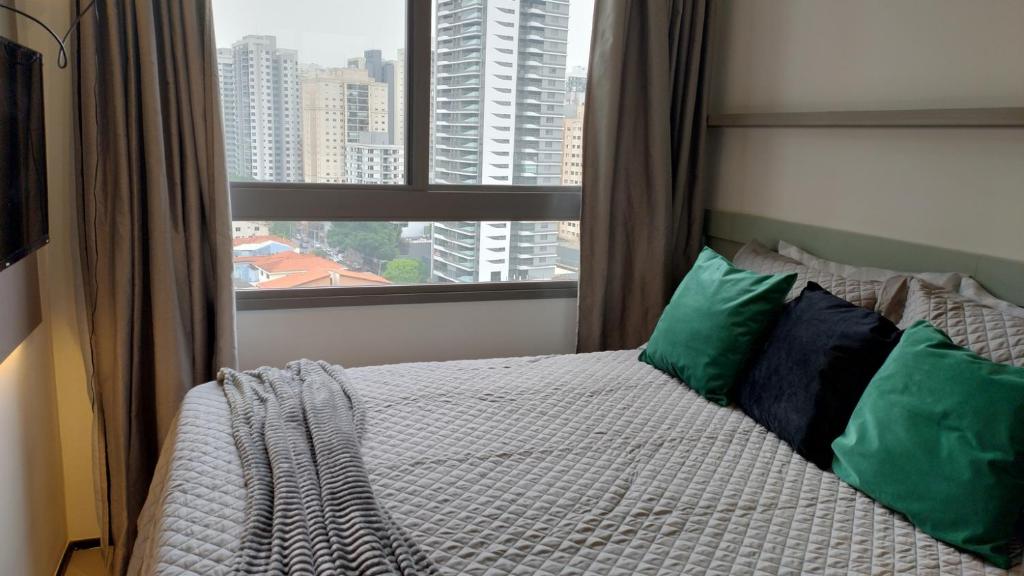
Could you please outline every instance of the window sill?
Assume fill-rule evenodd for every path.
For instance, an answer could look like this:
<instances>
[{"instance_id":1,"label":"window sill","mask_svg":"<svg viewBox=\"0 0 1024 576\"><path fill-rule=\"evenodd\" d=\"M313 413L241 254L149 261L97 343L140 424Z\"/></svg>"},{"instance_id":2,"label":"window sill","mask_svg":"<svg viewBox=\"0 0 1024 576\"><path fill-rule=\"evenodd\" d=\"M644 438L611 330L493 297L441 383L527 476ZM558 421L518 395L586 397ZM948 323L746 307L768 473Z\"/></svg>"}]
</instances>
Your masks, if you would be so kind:
<instances>
[{"instance_id":1,"label":"window sill","mask_svg":"<svg viewBox=\"0 0 1024 576\"><path fill-rule=\"evenodd\" d=\"M508 300L576 298L578 293L577 281L529 281L522 282L411 285L401 286L343 287L276 290L248 290L236 292L236 306L239 311L316 308L323 307L368 306Z\"/></svg>"}]
</instances>

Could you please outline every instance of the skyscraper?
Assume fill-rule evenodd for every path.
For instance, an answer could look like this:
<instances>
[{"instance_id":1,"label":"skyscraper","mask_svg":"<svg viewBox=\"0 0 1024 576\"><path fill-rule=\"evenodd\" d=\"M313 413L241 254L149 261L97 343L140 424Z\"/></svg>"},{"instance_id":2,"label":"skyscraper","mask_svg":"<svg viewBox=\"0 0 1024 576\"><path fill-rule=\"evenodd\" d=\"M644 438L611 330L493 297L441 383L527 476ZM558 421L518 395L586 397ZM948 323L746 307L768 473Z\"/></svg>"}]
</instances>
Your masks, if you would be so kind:
<instances>
[{"instance_id":1,"label":"skyscraper","mask_svg":"<svg viewBox=\"0 0 1024 576\"><path fill-rule=\"evenodd\" d=\"M468 4L460 0L438 0L436 20L434 155L433 179L437 183L501 185L560 185L562 178L562 137L565 106L569 0L481 0ZM432 278L436 281L476 281L550 279L556 271L557 223L542 222L448 222L433 225Z\"/></svg>"},{"instance_id":2,"label":"skyscraper","mask_svg":"<svg viewBox=\"0 0 1024 576\"><path fill-rule=\"evenodd\" d=\"M436 30L436 130L434 180L439 183L553 185L560 184L562 119L564 115L569 0L481 0L468 7L460 0L438 0Z\"/></svg>"},{"instance_id":3,"label":"skyscraper","mask_svg":"<svg viewBox=\"0 0 1024 576\"><path fill-rule=\"evenodd\" d=\"M430 89L429 93L430 97L429 104L430 104L429 121L430 125L429 136L428 173L433 179L435 172L436 150L436 111L437 107L436 74L436 50L431 50L430 61Z\"/></svg>"},{"instance_id":4,"label":"skyscraper","mask_svg":"<svg viewBox=\"0 0 1024 576\"><path fill-rule=\"evenodd\" d=\"M432 246L431 274L433 282L478 282L520 280L541 280L550 279L554 276L558 258L557 251L558 222L541 221L502 222L498 221L479 222L456 221L433 223L431 236Z\"/></svg>"},{"instance_id":5,"label":"skyscraper","mask_svg":"<svg viewBox=\"0 0 1024 576\"><path fill-rule=\"evenodd\" d=\"M576 108L584 103L587 84L587 69L577 66L568 72L566 80L566 114L570 116L574 115Z\"/></svg>"},{"instance_id":6,"label":"skyscraper","mask_svg":"<svg viewBox=\"0 0 1024 576\"><path fill-rule=\"evenodd\" d=\"M572 115L563 120L562 155L561 184L569 186L578 186L582 185L583 135L584 104L580 104L575 109Z\"/></svg>"},{"instance_id":7,"label":"skyscraper","mask_svg":"<svg viewBox=\"0 0 1024 576\"><path fill-rule=\"evenodd\" d=\"M222 103L229 174L233 179L290 182L302 181L302 155L297 53L293 50L277 48L274 36L245 36L230 48L218 50L218 71L222 88Z\"/></svg>"},{"instance_id":8,"label":"skyscraper","mask_svg":"<svg viewBox=\"0 0 1024 576\"><path fill-rule=\"evenodd\" d=\"M383 80L388 86L389 136L390 144L404 145L405 137L406 62L404 49L398 49L396 60L384 62L383 71Z\"/></svg>"},{"instance_id":9,"label":"skyscraper","mask_svg":"<svg viewBox=\"0 0 1024 576\"><path fill-rule=\"evenodd\" d=\"M225 149L226 165L228 173L234 180L242 175L239 137L238 133L237 100L237 85L234 50L230 48L222 48L217 50L221 109L224 128Z\"/></svg>"},{"instance_id":10,"label":"skyscraper","mask_svg":"<svg viewBox=\"0 0 1024 576\"><path fill-rule=\"evenodd\" d=\"M332 183L401 183L404 170L395 177L394 170L401 168L399 159L393 157L401 152L388 142L389 125L388 86L373 79L365 68L323 68L313 65L304 66L301 76L302 102L302 125L305 177L307 182ZM387 159L388 178L381 181L370 180L362 174L385 171L372 169L375 158ZM382 148L391 146L393 150Z\"/></svg>"},{"instance_id":11,"label":"skyscraper","mask_svg":"<svg viewBox=\"0 0 1024 576\"><path fill-rule=\"evenodd\" d=\"M583 148L583 125L585 106L580 102L563 121L562 185L571 186L582 186ZM559 223L558 240L578 246L580 239L580 227L578 221L563 221ZM566 99L575 99L573 91L568 91Z\"/></svg>"},{"instance_id":12,"label":"skyscraper","mask_svg":"<svg viewBox=\"0 0 1024 576\"><path fill-rule=\"evenodd\" d=\"M384 63L381 50L378 49L364 50L364 65L371 78L379 82L384 82Z\"/></svg>"}]
</instances>

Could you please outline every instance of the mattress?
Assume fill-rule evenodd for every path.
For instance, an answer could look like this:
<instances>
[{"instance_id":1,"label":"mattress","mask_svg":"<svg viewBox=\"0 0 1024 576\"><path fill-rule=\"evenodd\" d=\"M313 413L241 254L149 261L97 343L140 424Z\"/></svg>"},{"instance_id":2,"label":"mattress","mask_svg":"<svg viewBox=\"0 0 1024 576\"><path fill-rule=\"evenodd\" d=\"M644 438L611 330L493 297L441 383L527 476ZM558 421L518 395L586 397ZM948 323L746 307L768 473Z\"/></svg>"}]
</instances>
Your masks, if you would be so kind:
<instances>
[{"instance_id":1,"label":"mattress","mask_svg":"<svg viewBox=\"0 0 1024 576\"><path fill-rule=\"evenodd\" d=\"M363 453L377 499L446 574L893 574L998 574L1007 573L923 534L901 517L809 463L737 409L718 406L699 397L680 382L638 361L635 350L591 354L351 368L349 376L368 408ZM223 574L239 542L244 514L245 489L223 393L216 383L199 386L187 395L173 433L165 447L141 521L130 572L146 574ZM1011 573L1024 574L1019 561Z\"/></svg>"}]
</instances>

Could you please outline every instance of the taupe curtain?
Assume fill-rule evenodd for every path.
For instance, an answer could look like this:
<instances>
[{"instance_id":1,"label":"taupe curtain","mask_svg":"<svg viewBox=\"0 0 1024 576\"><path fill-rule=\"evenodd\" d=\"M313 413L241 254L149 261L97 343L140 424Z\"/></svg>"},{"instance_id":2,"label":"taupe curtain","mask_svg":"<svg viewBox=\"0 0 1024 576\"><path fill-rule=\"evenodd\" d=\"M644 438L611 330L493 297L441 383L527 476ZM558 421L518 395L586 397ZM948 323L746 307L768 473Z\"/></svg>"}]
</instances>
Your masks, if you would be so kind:
<instances>
[{"instance_id":1,"label":"taupe curtain","mask_svg":"<svg viewBox=\"0 0 1024 576\"><path fill-rule=\"evenodd\" d=\"M144 501L161 446L186 392L194 385L213 379L218 367L235 365L234 302L232 287L230 212L217 81L216 57L210 0L100 0L81 27L75 72L80 244L86 313L86 356L95 411L99 504L103 540L110 548L114 573L123 573L136 535L136 521Z\"/></svg>"},{"instance_id":2,"label":"taupe curtain","mask_svg":"<svg viewBox=\"0 0 1024 576\"><path fill-rule=\"evenodd\" d=\"M636 347L646 341L678 282L691 267L701 247L704 198L702 167L705 145L705 121L710 0L596 0L584 123L583 204L581 223L581 267L579 305L578 350L584 352Z\"/></svg>"}]
</instances>

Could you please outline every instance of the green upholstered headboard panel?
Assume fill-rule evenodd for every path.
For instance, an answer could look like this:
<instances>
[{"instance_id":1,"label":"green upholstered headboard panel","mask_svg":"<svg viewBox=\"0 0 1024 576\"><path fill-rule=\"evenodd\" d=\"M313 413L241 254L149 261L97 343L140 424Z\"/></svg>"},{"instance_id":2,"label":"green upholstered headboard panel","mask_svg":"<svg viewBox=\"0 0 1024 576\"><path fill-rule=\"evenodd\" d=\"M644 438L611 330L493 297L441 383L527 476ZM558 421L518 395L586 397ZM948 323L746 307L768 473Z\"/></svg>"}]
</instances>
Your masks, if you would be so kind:
<instances>
[{"instance_id":1,"label":"green upholstered headboard panel","mask_svg":"<svg viewBox=\"0 0 1024 576\"><path fill-rule=\"evenodd\" d=\"M933 271L944 272L961 272L971 275L997 297L1024 306L1024 261L1019 261L920 244L739 213L709 210L706 215L706 234L709 246L730 258L746 242L757 240L774 250L779 240L785 240L823 258L853 265L870 266L913 272Z\"/></svg>"}]
</instances>

